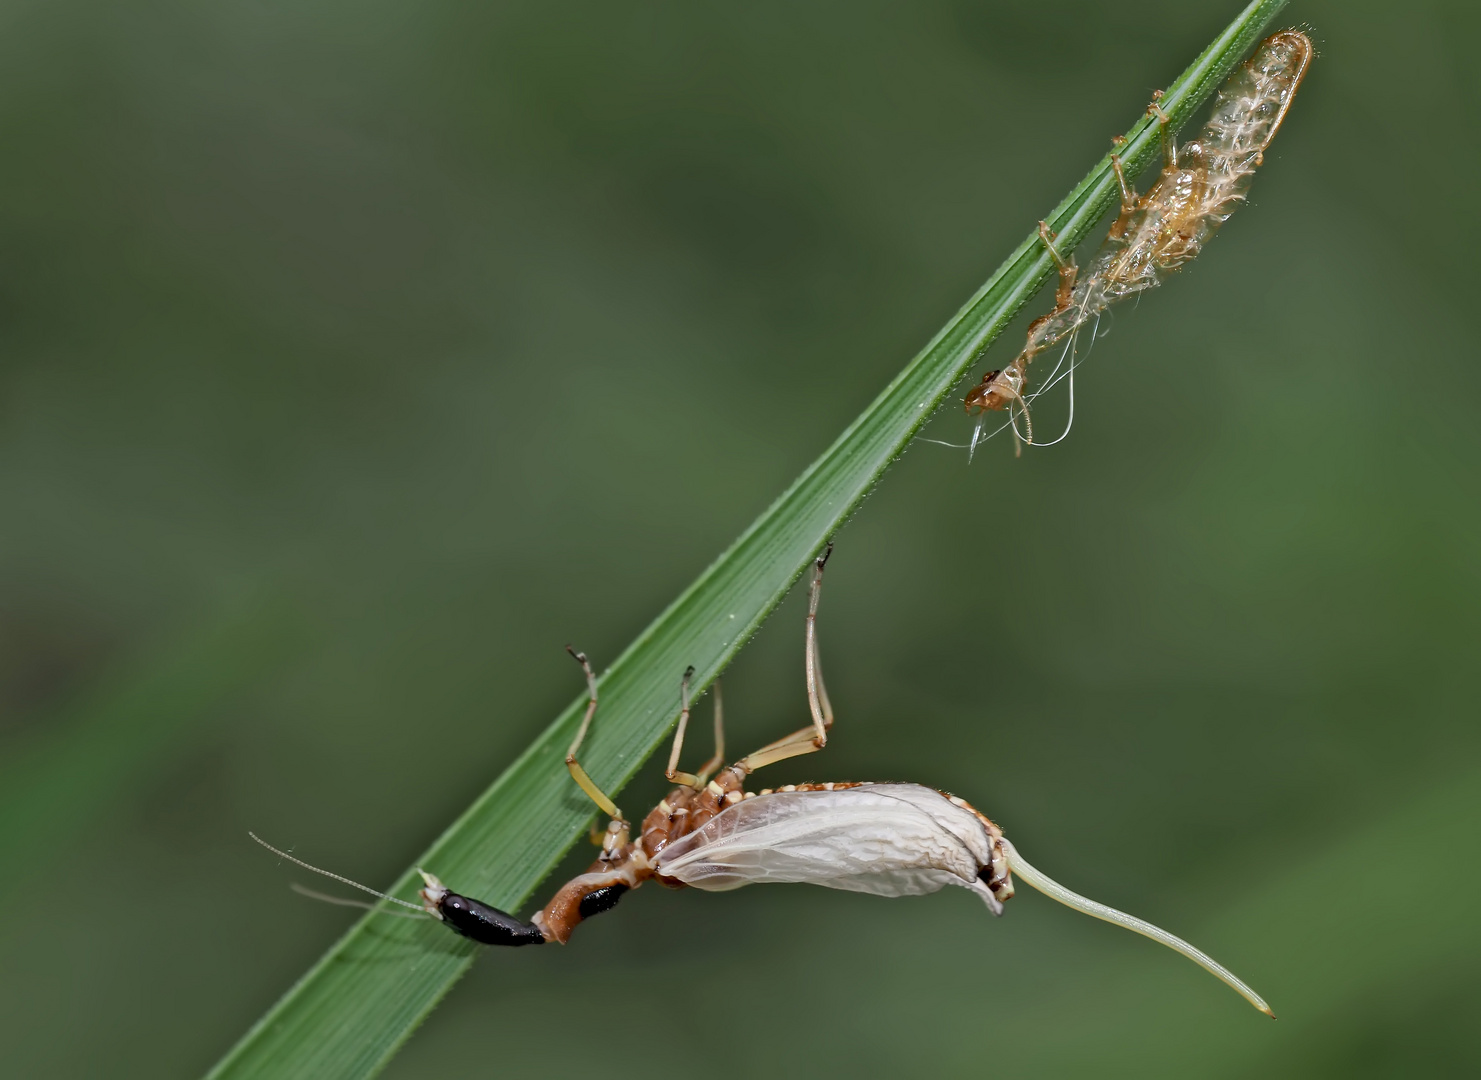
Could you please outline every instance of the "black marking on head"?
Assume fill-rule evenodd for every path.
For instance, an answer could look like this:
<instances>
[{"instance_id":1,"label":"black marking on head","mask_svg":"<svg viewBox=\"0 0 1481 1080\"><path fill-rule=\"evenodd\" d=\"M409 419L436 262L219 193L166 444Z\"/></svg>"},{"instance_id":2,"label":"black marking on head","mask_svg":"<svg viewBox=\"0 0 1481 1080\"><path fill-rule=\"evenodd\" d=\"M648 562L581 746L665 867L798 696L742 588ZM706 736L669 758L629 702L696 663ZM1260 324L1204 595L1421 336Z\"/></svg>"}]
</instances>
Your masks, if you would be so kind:
<instances>
[{"instance_id":1,"label":"black marking on head","mask_svg":"<svg viewBox=\"0 0 1481 1080\"><path fill-rule=\"evenodd\" d=\"M581 898L578 908L581 918L585 919L607 911L615 907L623 894L629 890L629 886L618 883L593 890Z\"/></svg>"},{"instance_id":2,"label":"black marking on head","mask_svg":"<svg viewBox=\"0 0 1481 1080\"><path fill-rule=\"evenodd\" d=\"M546 940L540 929L532 923L522 922L506 913L474 899L448 892L438 904L438 910L445 924L462 936L483 944L514 947L532 944L543 944Z\"/></svg>"}]
</instances>

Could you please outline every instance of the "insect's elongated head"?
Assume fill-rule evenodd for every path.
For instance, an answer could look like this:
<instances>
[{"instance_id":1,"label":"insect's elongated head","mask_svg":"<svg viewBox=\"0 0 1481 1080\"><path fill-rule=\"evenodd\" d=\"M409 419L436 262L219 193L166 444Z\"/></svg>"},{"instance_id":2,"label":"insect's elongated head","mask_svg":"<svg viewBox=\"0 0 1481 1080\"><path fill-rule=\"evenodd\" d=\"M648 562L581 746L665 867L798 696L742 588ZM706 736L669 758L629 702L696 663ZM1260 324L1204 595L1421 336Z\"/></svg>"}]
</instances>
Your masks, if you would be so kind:
<instances>
[{"instance_id":1,"label":"insect's elongated head","mask_svg":"<svg viewBox=\"0 0 1481 1080\"><path fill-rule=\"evenodd\" d=\"M980 384L973 388L964 399L964 404L966 411L983 410L990 408L1002 408L1000 404L989 404L989 399L995 392L991 387L992 381L1001 373L997 368L985 374Z\"/></svg>"},{"instance_id":2,"label":"insect's elongated head","mask_svg":"<svg viewBox=\"0 0 1481 1080\"><path fill-rule=\"evenodd\" d=\"M1007 408L1010 403L1022 400L1021 395L1024 379L1022 371L1011 364L1007 369L990 371L984 375L982 382L969 393L963 401L967 412L987 410L999 411Z\"/></svg>"},{"instance_id":3,"label":"insect's elongated head","mask_svg":"<svg viewBox=\"0 0 1481 1080\"><path fill-rule=\"evenodd\" d=\"M1239 993L1258 1010L1273 1019L1275 1015L1266 1002L1251 988L1226 968L1184 940L1143 920L1079 895L1054 881L1027 863L1012 844L1006 838L1001 841L1007 853L1010 869L1020 880L1061 903L1099 919L1127 928L1173 949L1201 966Z\"/></svg>"},{"instance_id":4,"label":"insect's elongated head","mask_svg":"<svg viewBox=\"0 0 1481 1080\"><path fill-rule=\"evenodd\" d=\"M519 946L544 943L547 939L538 924L523 922L505 912L477 900L452 892L434 875L418 869L426 885L420 892L426 911L460 935L482 944L505 946Z\"/></svg>"}]
</instances>

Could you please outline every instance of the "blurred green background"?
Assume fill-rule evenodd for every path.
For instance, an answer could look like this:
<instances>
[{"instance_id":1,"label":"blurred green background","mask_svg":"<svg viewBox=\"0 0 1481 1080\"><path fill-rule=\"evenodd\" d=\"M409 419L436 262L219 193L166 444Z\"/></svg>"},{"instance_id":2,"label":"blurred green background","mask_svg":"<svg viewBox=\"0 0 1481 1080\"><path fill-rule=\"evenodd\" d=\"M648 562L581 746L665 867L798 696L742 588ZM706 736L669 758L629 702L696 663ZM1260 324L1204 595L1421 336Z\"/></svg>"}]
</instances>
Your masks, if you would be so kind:
<instances>
[{"instance_id":1,"label":"blurred green background","mask_svg":"<svg viewBox=\"0 0 1481 1080\"><path fill-rule=\"evenodd\" d=\"M372 884L391 880L581 688L566 641L608 661L838 433L1235 11L1235 3L833 5L186 3L9 5L0 39L0 858L0 1069L13 1076L190 1076L206 1069L354 917L289 893L291 874L246 840L247 828ZM998 922L965 892L894 902L800 887L711 895L645 889L561 949L485 954L385 1075L651 1075L657 1069L1023 1076L1472 1076L1481 1065L1481 934L1474 908L1481 771L1476 715L1481 451L1474 319L1479 16L1463 3L1362 4L1293 2L1283 22L1309 24L1322 52L1243 210L1196 265L1118 319L1081 374L1073 436L1015 462L1002 439L977 456L917 444L839 537L819 629L840 726L825 756L781 765L766 779L910 779L956 790L996 818L1032 861L1073 887L1183 933L1252 982L1282 1017L1272 1025L1182 958L1023 890ZM732 750L745 751L803 722L801 606L793 596L726 676ZM634 809L662 793L658 764L621 799ZM949 409L930 434L959 442L969 423ZM1064 415L1060 396L1035 416L1049 434Z\"/></svg>"}]
</instances>

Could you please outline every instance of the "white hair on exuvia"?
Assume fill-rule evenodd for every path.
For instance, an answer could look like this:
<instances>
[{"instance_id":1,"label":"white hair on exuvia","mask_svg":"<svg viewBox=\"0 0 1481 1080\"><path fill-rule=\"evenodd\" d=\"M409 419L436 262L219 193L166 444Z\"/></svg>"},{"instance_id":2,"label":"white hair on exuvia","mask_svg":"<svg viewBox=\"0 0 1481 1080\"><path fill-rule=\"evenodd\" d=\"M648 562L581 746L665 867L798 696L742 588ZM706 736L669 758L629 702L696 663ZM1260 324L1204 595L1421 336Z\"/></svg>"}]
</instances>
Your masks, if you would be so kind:
<instances>
[{"instance_id":1,"label":"white hair on exuvia","mask_svg":"<svg viewBox=\"0 0 1481 1080\"><path fill-rule=\"evenodd\" d=\"M1069 378L1075 369L1074 343L1081 328L1120 301L1139 296L1191 261L1246 198L1252 177L1285 117L1315 51L1310 40L1299 30L1286 30L1265 39L1219 91L1211 115L1197 139L1179 145L1172 136L1173 121L1155 97L1147 112L1158 119L1165 160L1161 175L1146 193L1136 194L1119 154L1127 140L1118 136L1110 161L1121 195L1121 210L1090 266L1080 267L1060 252L1047 222L1039 223L1039 238L1060 272L1054 310L1029 325L1025 347L1013 361L999 370L989 371L963 401L968 410L1006 410L1015 438L1015 455L1033 441L1029 407L1035 395L1025 395L1028 367L1038 354L1064 339L1070 340L1054 371L1070 356ZM969 460L982 438L983 419L979 418L967 448ZM1019 431L1014 405L1021 411L1026 431ZM1069 424L1073 424L1073 386L1071 382ZM1063 434L1045 446L1064 440L1070 425ZM1045 390L1056 380L1052 373Z\"/></svg>"}]
</instances>

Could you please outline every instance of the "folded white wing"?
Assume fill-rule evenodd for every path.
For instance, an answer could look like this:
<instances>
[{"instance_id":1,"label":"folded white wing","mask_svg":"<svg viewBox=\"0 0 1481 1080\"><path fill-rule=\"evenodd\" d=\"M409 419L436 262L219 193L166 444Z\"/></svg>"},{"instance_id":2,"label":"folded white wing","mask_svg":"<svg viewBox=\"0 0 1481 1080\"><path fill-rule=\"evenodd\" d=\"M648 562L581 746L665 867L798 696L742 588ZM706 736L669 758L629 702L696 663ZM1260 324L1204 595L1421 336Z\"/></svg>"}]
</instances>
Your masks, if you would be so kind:
<instances>
[{"instance_id":1,"label":"folded white wing","mask_svg":"<svg viewBox=\"0 0 1481 1080\"><path fill-rule=\"evenodd\" d=\"M865 784L836 790L780 791L747 799L723 811L698 830L665 847L657 856L657 873L703 890L721 891L761 882L806 882L844 890L891 896L931 893L949 884L972 888L997 912L1002 909L976 875L990 860L992 840L975 813L958 806L933 789L913 784Z\"/></svg>"}]
</instances>

